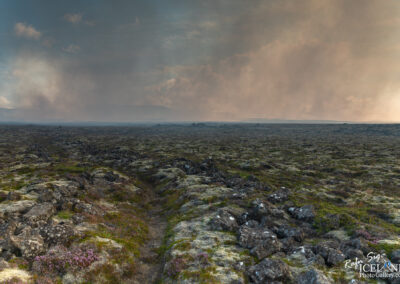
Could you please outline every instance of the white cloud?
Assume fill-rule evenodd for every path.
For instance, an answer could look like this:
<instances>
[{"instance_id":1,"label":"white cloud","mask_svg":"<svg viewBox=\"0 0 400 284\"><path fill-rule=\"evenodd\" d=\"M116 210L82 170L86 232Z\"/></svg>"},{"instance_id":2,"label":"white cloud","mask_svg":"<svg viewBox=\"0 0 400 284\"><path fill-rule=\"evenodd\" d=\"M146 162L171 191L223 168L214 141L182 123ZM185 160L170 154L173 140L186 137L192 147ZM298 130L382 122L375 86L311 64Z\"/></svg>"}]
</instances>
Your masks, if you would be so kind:
<instances>
[{"instance_id":1,"label":"white cloud","mask_svg":"<svg viewBox=\"0 0 400 284\"><path fill-rule=\"evenodd\" d=\"M80 51L80 47L79 46L74 44L71 44L66 47L62 50L68 53L76 53Z\"/></svg>"},{"instance_id":2,"label":"white cloud","mask_svg":"<svg viewBox=\"0 0 400 284\"><path fill-rule=\"evenodd\" d=\"M0 96L0 108L4 108L8 109L11 108L11 102L4 96Z\"/></svg>"},{"instance_id":3,"label":"white cloud","mask_svg":"<svg viewBox=\"0 0 400 284\"><path fill-rule=\"evenodd\" d=\"M28 25L20 22L16 24L15 23L14 30L16 35L20 37L23 37L38 40L41 36L41 32L40 32L30 25Z\"/></svg>"},{"instance_id":4,"label":"white cloud","mask_svg":"<svg viewBox=\"0 0 400 284\"><path fill-rule=\"evenodd\" d=\"M74 13L76 14L66 14L64 15L64 19L68 22L72 23L73 24L77 24L81 22L83 17L83 15L79 13Z\"/></svg>"}]
</instances>

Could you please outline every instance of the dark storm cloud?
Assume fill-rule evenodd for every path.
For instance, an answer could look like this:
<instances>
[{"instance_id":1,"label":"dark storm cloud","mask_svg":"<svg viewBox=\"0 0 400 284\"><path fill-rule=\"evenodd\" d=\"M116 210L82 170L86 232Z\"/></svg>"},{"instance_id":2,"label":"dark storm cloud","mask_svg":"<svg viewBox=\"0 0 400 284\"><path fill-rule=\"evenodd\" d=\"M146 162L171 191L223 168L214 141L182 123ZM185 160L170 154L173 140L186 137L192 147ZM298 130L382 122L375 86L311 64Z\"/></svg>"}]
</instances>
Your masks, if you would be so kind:
<instances>
[{"instance_id":1,"label":"dark storm cloud","mask_svg":"<svg viewBox=\"0 0 400 284\"><path fill-rule=\"evenodd\" d=\"M6 1L1 4L9 13L0 19L0 108L13 109L13 119L39 120L87 120L110 121L166 120L238 120L255 117L266 118L358 120L378 120L387 121L400 120L399 75L400 33L400 3L396 1L319 1L294 1L84 1L55 2Z\"/></svg>"}]
</instances>

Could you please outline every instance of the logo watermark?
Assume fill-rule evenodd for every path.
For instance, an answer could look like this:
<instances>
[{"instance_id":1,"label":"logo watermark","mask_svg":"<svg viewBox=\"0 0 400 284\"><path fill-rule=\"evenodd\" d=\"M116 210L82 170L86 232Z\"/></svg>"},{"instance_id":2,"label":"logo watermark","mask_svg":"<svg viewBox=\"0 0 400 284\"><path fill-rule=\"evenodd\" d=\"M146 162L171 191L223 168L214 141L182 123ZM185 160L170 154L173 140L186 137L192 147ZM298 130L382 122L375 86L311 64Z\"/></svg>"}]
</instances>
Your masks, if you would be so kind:
<instances>
[{"instance_id":1,"label":"logo watermark","mask_svg":"<svg viewBox=\"0 0 400 284\"><path fill-rule=\"evenodd\" d=\"M378 254L373 252L369 252L365 261L357 258L350 260L346 260L344 264L346 269L353 269L358 271L360 277L364 278L375 279L392 279L400 277L400 264L396 264L391 262L386 256L386 254Z\"/></svg>"}]
</instances>

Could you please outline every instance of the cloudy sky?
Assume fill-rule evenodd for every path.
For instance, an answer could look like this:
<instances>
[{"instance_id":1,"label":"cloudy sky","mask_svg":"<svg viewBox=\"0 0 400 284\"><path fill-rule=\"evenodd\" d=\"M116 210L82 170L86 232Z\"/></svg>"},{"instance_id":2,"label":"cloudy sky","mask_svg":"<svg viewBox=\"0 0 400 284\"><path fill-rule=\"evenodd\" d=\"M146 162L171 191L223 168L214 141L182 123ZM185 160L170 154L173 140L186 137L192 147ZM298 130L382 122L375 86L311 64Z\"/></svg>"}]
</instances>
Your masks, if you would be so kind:
<instances>
[{"instance_id":1,"label":"cloudy sky","mask_svg":"<svg viewBox=\"0 0 400 284\"><path fill-rule=\"evenodd\" d=\"M105 1L5 0L0 2L0 120L47 121L238 121L253 118L262 118L400 122L400 0L267 0L263 1L209 0L189 1L145 0L141 1L127 0Z\"/></svg>"}]
</instances>

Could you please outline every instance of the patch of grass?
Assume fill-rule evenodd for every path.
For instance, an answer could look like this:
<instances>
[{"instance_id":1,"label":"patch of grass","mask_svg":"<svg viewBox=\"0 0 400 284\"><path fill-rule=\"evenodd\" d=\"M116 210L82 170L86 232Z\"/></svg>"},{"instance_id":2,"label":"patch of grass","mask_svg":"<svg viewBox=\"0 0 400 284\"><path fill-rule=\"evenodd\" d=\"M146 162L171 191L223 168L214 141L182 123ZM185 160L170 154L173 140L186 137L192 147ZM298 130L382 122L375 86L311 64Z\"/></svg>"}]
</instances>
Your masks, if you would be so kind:
<instances>
[{"instance_id":1,"label":"patch of grass","mask_svg":"<svg viewBox=\"0 0 400 284\"><path fill-rule=\"evenodd\" d=\"M182 194L179 190L172 192L166 192L167 199L166 200L165 207L170 210L177 210L186 202L182 199L179 198L183 195Z\"/></svg>"},{"instance_id":2,"label":"patch of grass","mask_svg":"<svg viewBox=\"0 0 400 284\"><path fill-rule=\"evenodd\" d=\"M22 175L27 174L31 174L36 171L36 168L32 167L24 167L17 170L17 172L18 174Z\"/></svg>"},{"instance_id":3,"label":"patch of grass","mask_svg":"<svg viewBox=\"0 0 400 284\"><path fill-rule=\"evenodd\" d=\"M316 212L316 216L314 221L314 225L318 232L322 234L334 229L338 226L346 230L346 232L351 236L359 226L364 224L369 225L376 225L390 232L398 234L400 233L400 227L386 221L376 215L369 212L372 206L366 203L360 202L352 206L344 205L337 205L322 199L317 196L306 196L296 195L296 198L292 198L291 201L295 203L295 206L302 206L308 204L314 205ZM331 216L339 216L339 224L335 224L337 220Z\"/></svg>"},{"instance_id":4,"label":"patch of grass","mask_svg":"<svg viewBox=\"0 0 400 284\"><path fill-rule=\"evenodd\" d=\"M378 252L384 251L389 258L390 256L394 250L400 249L400 245L396 244L380 243L374 244L376 243L369 243L369 246L376 250Z\"/></svg>"},{"instance_id":5,"label":"patch of grass","mask_svg":"<svg viewBox=\"0 0 400 284\"><path fill-rule=\"evenodd\" d=\"M65 210L61 211L57 213L57 217L61 218L62 219L68 219L73 218L71 217L75 214L73 212Z\"/></svg>"},{"instance_id":6,"label":"patch of grass","mask_svg":"<svg viewBox=\"0 0 400 284\"><path fill-rule=\"evenodd\" d=\"M120 283L121 279L121 278L116 269L114 265L110 263L106 263L99 265L89 271L85 273L85 277L86 283L96 283L102 278L107 281L105 282L108 283Z\"/></svg>"},{"instance_id":7,"label":"patch of grass","mask_svg":"<svg viewBox=\"0 0 400 284\"><path fill-rule=\"evenodd\" d=\"M65 173L82 173L88 170L88 169L84 167L80 167L75 165L65 165L61 164L56 166L55 165L54 170L62 174Z\"/></svg>"},{"instance_id":8,"label":"patch of grass","mask_svg":"<svg viewBox=\"0 0 400 284\"><path fill-rule=\"evenodd\" d=\"M184 279L192 279L198 283L219 283L213 274L214 273L216 272L216 268L214 266L210 266L197 271L190 271L186 270L181 272L183 280Z\"/></svg>"},{"instance_id":9,"label":"patch of grass","mask_svg":"<svg viewBox=\"0 0 400 284\"><path fill-rule=\"evenodd\" d=\"M136 215L135 207L125 204L121 205L118 212L111 212L107 213L102 217L97 216L94 223L99 223L96 231L90 231L86 232L84 237L79 241L83 242L89 240L90 238L98 236L104 238L110 239L124 246L129 253L133 253L137 257L140 255L139 248L148 238L148 227L144 220L140 216Z\"/></svg>"}]
</instances>

